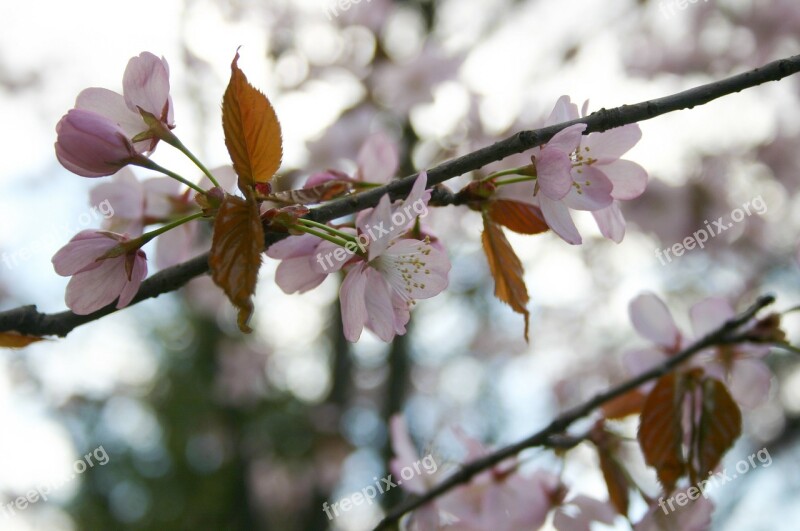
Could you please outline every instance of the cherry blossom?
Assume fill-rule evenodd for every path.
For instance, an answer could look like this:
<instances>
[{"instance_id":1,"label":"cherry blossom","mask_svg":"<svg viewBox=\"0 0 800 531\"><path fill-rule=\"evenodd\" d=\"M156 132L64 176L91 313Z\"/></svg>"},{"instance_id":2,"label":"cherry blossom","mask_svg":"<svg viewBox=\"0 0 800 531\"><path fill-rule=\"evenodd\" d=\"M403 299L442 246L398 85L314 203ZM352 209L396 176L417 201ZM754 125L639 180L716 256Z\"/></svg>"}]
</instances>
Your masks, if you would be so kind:
<instances>
[{"instance_id":1,"label":"cherry blossom","mask_svg":"<svg viewBox=\"0 0 800 531\"><path fill-rule=\"evenodd\" d=\"M691 363L704 368L708 374L728 383L732 396L743 407L751 409L763 402L768 396L773 376L763 360L769 350L768 346L748 344L737 344L709 349L695 356ZM634 328L643 337L655 343L656 348L635 350L626 354L624 361L630 373L639 374L663 362L666 358L675 354L691 342L678 328L669 310L662 300L650 292L639 295L630 302L629 311ZM735 315L734 310L726 300L719 298L708 298L693 305L690 310L690 318L695 338L699 339L720 326Z\"/></svg>"},{"instance_id":2,"label":"cherry blossom","mask_svg":"<svg viewBox=\"0 0 800 531\"><path fill-rule=\"evenodd\" d=\"M153 152L159 139L155 136L140 137L151 128L142 116L141 111L151 114L167 129L174 128L172 105L169 89L169 72L167 62L148 52L144 52L129 61L123 77L123 94L100 88L89 88L82 91L77 97L75 106L59 122L56 127L57 137L55 148L58 160L66 169L84 177L98 177L112 174L141 156Z\"/></svg>"},{"instance_id":3,"label":"cherry blossom","mask_svg":"<svg viewBox=\"0 0 800 531\"><path fill-rule=\"evenodd\" d=\"M650 508L640 521L633 526L635 531L661 531L667 529L672 529L684 531L705 531L711 527L711 516L714 510L714 503L705 497L700 497L690 500L687 506L680 506L674 503L674 496L681 493L688 498L687 492L689 488L679 490L672 494L672 498L661 497L658 501L654 501ZM674 512L669 510L669 502L673 503Z\"/></svg>"},{"instance_id":4,"label":"cherry blossom","mask_svg":"<svg viewBox=\"0 0 800 531\"><path fill-rule=\"evenodd\" d=\"M397 206L391 208L388 194L384 195L375 209L359 217L356 223L360 234L368 234L372 238L366 246L365 256L361 255L349 269L340 290L340 297L345 338L354 342L358 340L365 325L384 341L391 341L394 337L405 333L411 307L416 300L430 298L444 290L448 283L447 275L450 269L450 263L447 255L432 245L429 238L422 240L401 237L414 217L401 217L406 221L395 224L398 213L410 214L412 206L427 202L425 188L427 181L427 174L423 171L416 181L407 199Z\"/></svg>"},{"instance_id":5,"label":"cherry blossom","mask_svg":"<svg viewBox=\"0 0 800 531\"><path fill-rule=\"evenodd\" d=\"M562 493L561 484L557 476L545 471L537 471L528 477L518 473L517 462L501 464L476 476L470 482L447 493L411 514L411 529L422 531L445 529L455 531L483 531L490 529L497 531L516 531L520 529L537 529L543 525L549 512L558 501ZM399 416L391 418L390 427L392 447L395 454L390 465L393 474L398 475L403 468L419 462L420 458L409 435L405 420ZM465 461L470 462L485 455L487 451L480 442L468 436L461 429L453 429L454 433L466 451ZM419 496L434 486L439 476L416 475L409 480L403 481L402 488Z\"/></svg>"},{"instance_id":6,"label":"cherry blossom","mask_svg":"<svg viewBox=\"0 0 800 531\"><path fill-rule=\"evenodd\" d=\"M506 463L502 463L476 476L470 483L456 489L439 500L438 505L451 522L447 529L455 531L482 531L488 529L496 531L515 531L521 529L539 529L544 523L550 510L558 503L563 493L561 482L558 477L548 471L538 470L529 475L519 474L517 461L513 460ZM460 430L455 430L456 435L467 450L466 461L471 462L485 455L487 451L479 442L469 437Z\"/></svg>"},{"instance_id":7,"label":"cherry blossom","mask_svg":"<svg viewBox=\"0 0 800 531\"><path fill-rule=\"evenodd\" d=\"M343 180L351 182L367 182L377 184L386 184L395 176L399 163L399 156L396 144L386 133L378 132L369 136L360 149L356 159L357 169L352 177L339 171L329 170L311 175L304 185L304 188L311 188L333 180Z\"/></svg>"},{"instance_id":8,"label":"cherry blossom","mask_svg":"<svg viewBox=\"0 0 800 531\"><path fill-rule=\"evenodd\" d=\"M106 306L118 299L116 307L121 308L127 306L136 294L141 283L147 274L146 254L141 250L135 249L116 256L106 257L115 247L129 241L128 236L104 231L92 230L83 230L75 236L53 256L52 263L57 274L72 277L68 284L65 297L67 306L75 313L81 315L89 314Z\"/></svg>"},{"instance_id":9,"label":"cherry blossom","mask_svg":"<svg viewBox=\"0 0 800 531\"><path fill-rule=\"evenodd\" d=\"M617 242L623 240L625 224L617 201L634 199L643 193L647 183L647 174L642 167L631 161L619 158L641 139L641 132L637 124L626 125L603 133L593 133L584 137L585 124L574 124L557 133L533 158L537 172L538 191L536 197L548 225L568 243L579 245L582 241L568 209L592 211L602 235ZM546 122L546 127L580 118L577 106L566 96L561 96Z\"/></svg>"},{"instance_id":10,"label":"cherry blossom","mask_svg":"<svg viewBox=\"0 0 800 531\"><path fill-rule=\"evenodd\" d=\"M591 522L598 522L612 526L617 515L617 511L607 502L603 502L584 495L577 495L557 508L553 519L553 526L559 531L591 531Z\"/></svg>"}]
</instances>

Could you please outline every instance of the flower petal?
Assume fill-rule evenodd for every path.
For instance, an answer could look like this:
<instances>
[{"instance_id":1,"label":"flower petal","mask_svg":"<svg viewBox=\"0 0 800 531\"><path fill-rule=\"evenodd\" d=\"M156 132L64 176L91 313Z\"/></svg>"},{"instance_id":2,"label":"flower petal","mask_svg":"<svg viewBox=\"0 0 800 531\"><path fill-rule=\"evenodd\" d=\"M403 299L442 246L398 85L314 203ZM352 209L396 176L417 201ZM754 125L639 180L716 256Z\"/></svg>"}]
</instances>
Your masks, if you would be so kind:
<instances>
[{"instance_id":1,"label":"flower petal","mask_svg":"<svg viewBox=\"0 0 800 531\"><path fill-rule=\"evenodd\" d=\"M681 335L668 308L660 298L653 293L645 292L636 297L630 302L629 309L630 318L635 329L641 336L652 341L657 344L668 349L677 349L680 343Z\"/></svg>"},{"instance_id":2,"label":"flower petal","mask_svg":"<svg viewBox=\"0 0 800 531\"><path fill-rule=\"evenodd\" d=\"M124 257L119 257L103 260L98 267L80 272L74 275L67 286L65 297L66 304L73 312L79 315L87 315L108 305L118 298L124 286L128 282Z\"/></svg>"},{"instance_id":3,"label":"flower petal","mask_svg":"<svg viewBox=\"0 0 800 531\"><path fill-rule=\"evenodd\" d=\"M571 218L568 208L560 201L555 201L550 199L544 195L539 195L539 204L543 215L548 226L569 244L578 245L582 243L581 237Z\"/></svg>"},{"instance_id":4,"label":"flower petal","mask_svg":"<svg viewBox=\"0 0 800 531\"><path fill-rule=\"evenodd\" d=\"M735 316L735 311L726 299L718 297L712 297L703 300L693 305L690 310L690 317L694 334L699 338L703 337L717 328L727 321Z\"/></svg>"},{"instance_id":5,"label":"flower petal","mask_svg":"<svg viewBox=\"0 0 800 531\"><path fill-rule=\"evenodd\" d=\"M601 133L593 133L587 136L583 143L583 147L589 148L586 154L591 157L598 160L599 163L608 163L618 159L625 153L631 149L642 137L641 128L636 124L629 124Z\"/></svg>"},{"instance_id":6,"label":"flower petal","mask_svg":"<svg viewBox=\"0 0 800 531\"><path fill-rule=\"evenodd\" d=\"M387 282L380 273L371 266L365 270L367 278L365 292L365 302L367 314L367 327L384 342L388 342L395 338L395 319L392 298Z\"/></svg>"},{"instance_id":7,"label":"flower petal","mask_svg":"<svg viewBox=\"0 0 800 531\"><path fill-rule=\"evenodd\" d=\"M118 244L118 241L96 230L83 230L76 235L52 257L52 262L56 273L62 276L72 276L82 271L86 271L100 266L96 259Z\"/></svg>"},{"instance_id":8,"label":"flower petal","mask_svg":"<svg viewBox=\"0 0 800 531\"><path fill-rule=\"evenodd\" d=\"M607 164L598 164L599 168L603 171L613 184L613 190L611 194L615 199L622 200L630 200L639 197L645 190L648 183L648 175L645 169L635 162L623 159L620 159Z\"/></svg>"},{"instance_id":9,"label":"flower petal","mask_svg":"<svg viewBox=\"0 0 800 531\"><path fill-rule=\"evenodd\" d=\"M146 130L147 126L138 112L133 112L126 104L122 95L107 89L91 87L83 90L78 96L74 108L93 112L106 118L119 126L127 138L131 139L138 134ZM144 152L150 144L148 140L135 144L138 152Z\"/></svg>"},{"instance_id":10,"label":"flower petal","mask_svg":"<svg viewBox=\"0 0 800 531\"><path fill-rule=\"evenodd\" d=\"M412 239L402 239L393 242L383 255L375 262L374 267L379 270L395 291L407 300L413 300L431 298L442 292L448 286L448 275L451 265L446 254L432 247L430 243Z\"/></svg>"},{"instance_id":11,"label":"flower petal","mask_svg":"<svg viewBox=\"0 0 800 531\"><path fill-rule=\"evenodd\" d=\"M546 145L535 159L535 166L538 177L537 182L542 194L553 200L560 200L571 190L573 183L571 175L572 164L568 154L560 150L547 146ZM501 189L506 186L500 186Z\"/></svg>"},{"instance_id":12,"label":"flower petal","mask_svg":"<svg viewBox=\"0 0 800 531\"><path fill-rule=\"evenodd\" d=\"M545 126L549 126L573 120L579 118L578 109L576 104L571 102L571 98L567 95L562 95L557 101L551 113L545 122Z\"/></svg>"},{"instance_id":13,"label":"flower petal","mask_svg":"<svg viewBox=\"0 0 800 531\"><path fill-rule=\"evenodd\" d=\"M367 312L365 300L365 290L367 278L364 269L368 267L365 263L358 263L347 274L340 288L340 303L342 315L344 337L351 342L356 342L360 337L367 319Z\"/></svg>"},{"instance_id":14,"label":"flower petal","mask_svg":"<svg viewBox=\"0 0 800 531\"><path fill-rule=\"evenodd\" d=\"M567 154L570 154L577 150L577 149L581 143L583 131L587 128L586 124L580 123L567 127L556 134L545 145L559 150Z\"/></svg>"},{"instance_id":15,"label":"flower petal","mask_svg":"<svg viewBox=\"0 0 800 531\"><path fill-rule=\"evenodd\" d=\"M383 253L388 246L394 232L391 217L391 211L388 193L382 197L377 205L368 216L359 220L359 233L369 236L368 251L368 258L370 261Z\"/></svg>"},{"instance_id":16,"label":"flower petal","mask_svg":"<svg viewBox=\"0 0 800 531\"><path fill-rule=\"evenodd\" d=\"M768 367L763 361L755 359L738 359L733 364L730 375L730 387L731 393L736 402L746 409L753 409L765 402L769 396L772 378L772 373Z\"/></svg>"},{"instance_id":17,"label":"flower petal","mask_svg":"<svg viewBox=\"0 0 800 531\"><path fill-rule=\"evenodd\" d=\"M127 306L132 300L137 293L142 282L147 277L147 270L146 255L142 250L137 250L135 256L133 266L131 272L130 279L125 276L126 281L119 295L119 299L116 306L118 309Z\"/></svg>"},{"instance_id":18,"label":"flower petal","mask_svg":"<svg viewBox=\"0 0 800 531\"><path fill-rule=\"evenodd\" d=\"M283 259L278 265L276 269L275 278L276 283L286 294L299 293L303 293L312 289L320 285L326 278L327 274L316 271L313 265L311 256L301 256L299 257Z\"/></svg>"},{"instance_id":19,"label":"flower petal","mask_svg":"<svg viewBox=\"0 0 800 531\"><path fill-rule=\"evenodd\" d=\"M355 177L360 181L385 184L389 182L395 174L399 161L398 152L395 143L389 136L382 132L378 132L367 138L357 157L358 169Z\"/></svg>"},{"instance_id":20,"label":"flower petal","mask_svg":"<svg viewBox=\"0 0 800 531\"><path fill-rule=\"evenodd\" d=\"M623 240L626 228L626 223L617 201L613 201L612 204L602 209L591 211L601 233L604 237L613 241L619 243Z\"/></svg>"},{"instance_id":21,"label":"flower petal","mask_svg":"<svg viewBox=\"0 0 800 531\"><path fill-rule=\"evenodd\" d=\"M131 58L126 68L123 78L123 92L126 104L131 111L136 112L138 107L152 114L159 119L164 119L167 125L172 125L169 77L168 65L164 59L160 58L149 52L143 52L139 56Z\"/></svg>"},{"instance_id":22,"label":"flower petal","mask_svg":"<svg viewBox=\"0 0 800 531\"><path fill-rule=\"evenodd\" d=\"M564 203L570 208L576 210L585 210L592 211L601 209L610 206L613 200L611 194L613 187L611 182L602 171L593 166L585 166L581 168L572 168L572 176L577 186L571 188L569 192L563 199Z\"/></svg>"}]
</instances>

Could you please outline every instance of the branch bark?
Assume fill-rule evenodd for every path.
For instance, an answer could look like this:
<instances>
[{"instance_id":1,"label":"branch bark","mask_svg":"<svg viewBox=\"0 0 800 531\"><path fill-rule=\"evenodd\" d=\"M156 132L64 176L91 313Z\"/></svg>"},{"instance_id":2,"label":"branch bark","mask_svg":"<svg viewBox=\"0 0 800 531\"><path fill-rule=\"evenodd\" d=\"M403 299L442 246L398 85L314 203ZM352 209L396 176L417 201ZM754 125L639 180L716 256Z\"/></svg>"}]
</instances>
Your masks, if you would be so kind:
<instances>
[{"instance_id":1,"label":"branch bark","mask_svg":"<svg viewBox=\"0 0 800 531\"><path fill-rule=\"evenodd\" d=\"M522 131L494 144L446 162L428 170L428 184L433 186L449 179L481 168L488 164L544 144L565 127L578 123L585 123L587 127L584 133L601 132L628 124L644 121L676 110L689 109L728 95L772 81L777 81L800 71L800 55L795 55L747 72L660 98L610 109L601 109L584 118L530 131ZM68 311L52 314L39 313L35 306L25 306L0 313L0 332L12 331L35 336L55 335L63 337L75 328L118 310L113 304L89 315L80 316ZM375 206L384 194L389 193L392 199L402 198L409 192L416 175L402 178L380 187L330 202L312 210L307 217L319 222L325 222ZM185 263L162 271L145 280L131 305L177 289L193 278L208 272L207 253ZM274 233L267 236L267 246L283 236Z\"/></svg>"},{"instance_id":2,"label":"branch bark","mask_svg":"<svg viewBox=\"0 0 800 531\"><path fill-rule=\"evenodd\" d=\"M421 496L409 499L389 512L385 518L375 527L373 531L379 531L387 528L398 521L404 515L432 501L460 485L467 483L475 476L528 448L539 446L559 446L558 442L572 439L565 431L576 421L587 416L604 404L634 389L647 382L663 376L702 350L717 345L747 342L749 338L746 333L737 337L734 333L752 320L759 311L775 301L773 296L768 295L761 297L748 309L661 364L632 379L626 381L565 412L540 431L516 443L499 449L463 466L454 474Z\"/></svg>"}]
</instances>

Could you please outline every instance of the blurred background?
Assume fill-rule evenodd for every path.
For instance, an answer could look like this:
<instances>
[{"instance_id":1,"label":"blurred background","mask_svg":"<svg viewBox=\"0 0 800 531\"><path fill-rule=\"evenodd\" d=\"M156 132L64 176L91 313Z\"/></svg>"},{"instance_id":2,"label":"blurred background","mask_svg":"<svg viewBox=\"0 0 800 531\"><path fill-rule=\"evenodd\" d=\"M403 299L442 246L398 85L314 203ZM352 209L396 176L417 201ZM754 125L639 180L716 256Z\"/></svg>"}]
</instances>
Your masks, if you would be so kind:
<instances>
[{"instance_id":1,"label":"blurred background","mask_svg":"<svg viewBox=\"0 0 800 531\"><path fill-rule=\"evenodd\" d=\"M273 282L276 261L265 260L250 337L236 330L235 313L208 278L75 330L67 338L0 352L0 506L71 472L75 461L101 447L109 457L53 491L52 496L10 516L0 511L0 530L167 529L366 530L404 496L399 488L330 522L321 508L387 474L389 417L404 412L422 455L432 450L443 467L464 457L452 434L454 425L491 446L512 442L544 426L558 412L625 378L621 356L644 342L634 335L626 313L629 300L645 289L662 295L685 331L689 306L709 295L725 296L740 310L762 292L776 293L778 310L800 304L796 255L800 213L800 76L640 124L645 136L627 156L647 168L651 181L643 197L623 205L629 229L621 245L602 239L589 215L576 218L585 245L571 248L552 233L531 237L508 234L525 266L532 315L530 343L524 342L522 318L493 298L493 283L480 245L480 216L460 207L437 209L427 220L447 246L453 265L448 291L416 306L407 335L386 346L367 333L354 346L343 339L335 274L308 294L287 296ZM279 183L286 188L325 167L352 171L359 148L370 133L386 132L400 147L401 177L544 122L559 95L590 101L590 111L654 98L740 72L798 52L800 7L795 0L712 0L680 6L671 0L557 2L553 0L363 0L343 10L332 0L250 1L194 0L118 2L44 0L0 3L0 65L0 311L31 303L48 312L61 311L67 279L55 275L49 259L76 231L101 225L90 209L89 190L101 182L68 174L54 157L55 125L84 87L99 86L119 91L127 59L146 50L168 59L178 136L210 167L228 164L220 120L220 103L237 46L249 80L268 94L282 123L285 155ZM766 447L775 462L715 491L714 529L790 529L800 520L800 366L796 357L775 352L767 359L775 374L769 401L745 414L745 435L727 458L735 461ZM766 207L706 244L663 266L654 254L760 195ZM573 490L604 499L606 494L593 450L582 444L568 455L562 474ZM181 155L162 144L153 160L187 176L199 173ZM538 450L524 454L526 467L561 469L551 453ZM656 492L655 478L634 455L630 464ZM798 320L785 319L791 338L798 339ZM457 190L479 172L446 183ZM514 166L520 159L493 164L487 171Z\"/></svg>"}]
</instances>

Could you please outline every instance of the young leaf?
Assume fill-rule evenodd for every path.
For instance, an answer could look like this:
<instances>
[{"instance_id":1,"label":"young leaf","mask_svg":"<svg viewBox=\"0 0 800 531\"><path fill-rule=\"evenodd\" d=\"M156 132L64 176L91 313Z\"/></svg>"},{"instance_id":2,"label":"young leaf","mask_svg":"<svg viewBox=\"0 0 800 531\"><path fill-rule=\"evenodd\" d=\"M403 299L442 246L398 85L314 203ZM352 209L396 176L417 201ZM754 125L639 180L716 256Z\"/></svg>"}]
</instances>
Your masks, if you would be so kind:
<instances>
[{"instance_id":1,"label":"young leaf","mask_svg":"<svg viewBox=\"0 0 800 531\"><path fill-rule=\"evenodd\" d=\"M253 311L252 295L255 291L258 272L261 264L261 255L264 245L264 232L259 213L258 203L251 197L244 199L226 194L215 219L209 262L212 278L217 285L221 287L233 304L239 309L238 321L239 329L246 333L252 332L247 323Z\"/></svg>"},{"instance_id":2,"label":"young leaf","mask_svg":"<svg viewBox=\"0 0 800 531\"><path fill-rule=\"evenodd\" d=\"M521 263L507 239L501 227L490 219L488 214L483 214L484 230L482 234L482 243L489 265L491 273L495 281L495 296L502 301L510 305L512 310L525 316L525 337L527 342L529 327L529 313L526 306L529 301L529 297L523 277L524 271Z\"/></svg>"},{"instance_id":3,"label":"young leaf","mask_svg":"<svg viewBox=\"0 0 800 531\"><path fill-rule=\"evenodd\" d=\"M627 516L629 503L629 484L628 479L621 465L611 453L606 448L598 448L598 453L601 469L608 489L610 501L621 515Z\"/></svg>"},{"instance_id":4,"label":"young leaf","mask_svg":"<svg viewBox=\"0 0 800 531\"><path fill-rule=\"evenodd\" d=\"M495 200L488 203L488 210L490 218L495 222L500 224L518 233L531 235L545 232L550 229L544 221L541 211L536 206L509 200Z\"/></svg>"},{"instance_id":5,"label":"young leaf","mask_svg":"<svg viewBox=\"0 0 800 531\"><path fill-rule=\"evenodd\" d=\"M641 412L646 398L639 389L634 389L604 404L601 409L605 418L610 419L621 419L633 414L637 414Z\"/></svg>"},{"instance_id":6,"label":"young leaf","mask_svg":"<svg viewBox=\"0 0 800 531\"><path fill-rule=\"evenodd\" d=\"M239 188L244 192L245 187L270 181L280 166L282 155L282 141L280 124L272 106L266 96L250 84L237 64L239 57L238 51L231 65L231 77L223 98L222 108L223 112L222 117L225 142L238 177Z\"/></svg>"},{"instance_id":7,"label":"young leaf","mask_svg":"<svg viewBox=\"0 0 800 531\"><path fill-rule=\"evenodd\" d=\"M683 456L682 445L684 437L682 426L683 405L686 394L684 375L671 373L660 378L646 399L640 420L638 439L647 464L654 467L665 491L669 493L673 490L678 479L686 473L688 466Z\"/></svg>"},{"instance_id":8,"label":"young leaf","mask_svg":"<svg viewBox=\"0 0 800 531\"><path fill-rule=\"evenodd\" d=\"M697 453L698 459L697 477L704 477L717 466L725 452L732 447L734 443L741 433L741 425L742 419L740 410L723 383L713 378L705 378L702 384L702 399Z\"/></svg>"},{"instance_id":9,"label":"young leaf","mask_svg":"<svg viewBox=\"0 0 800 531\"><path fill-rule=\"evenodd\" d=\"M44 340L44 338L32 336L23 335L16 332L0 332L0 347L13 348L23 348L35 342L38 342Z\"/></svg>"}]
</instances>

